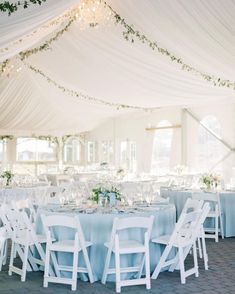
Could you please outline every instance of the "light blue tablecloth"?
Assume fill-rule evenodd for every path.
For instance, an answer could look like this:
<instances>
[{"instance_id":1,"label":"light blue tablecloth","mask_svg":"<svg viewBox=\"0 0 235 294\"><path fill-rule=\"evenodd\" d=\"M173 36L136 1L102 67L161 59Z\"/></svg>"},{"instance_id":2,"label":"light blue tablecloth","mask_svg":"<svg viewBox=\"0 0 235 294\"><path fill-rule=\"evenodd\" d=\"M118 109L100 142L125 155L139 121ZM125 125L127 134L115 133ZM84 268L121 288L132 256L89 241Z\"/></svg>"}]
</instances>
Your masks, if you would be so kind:
<instances>
[{"instance_id":1,"label":"light blue tablecloth","mask_svg":"<svg viewBox=\"0 0 235 294\"><path fill-rule=\"evenodd\" d=\"M219 193L221 205L223 222L224 229L224 233L225 237L234 237L235 235L235 192L230 192L224 191ZM167 189L163 188L165 189L161 189L161 196L165 198L169 198L171 203L175 205L177 218L177 220L182 210L187 199L187 198L192 197L192 191L187 191L173 190Z\"/></svg>"},{"instance_id":2,"label":"light blue tablecloth","mask_svg":"<svg viewBox=\"0 0 235 294\"><path fill-rule=\"evenodd\" d=\"M4 188L0 188L0 202L7 201L5 202L9 203L12 201L17 201L28 198L32 200L35 199L42 197L45 193L48 187L46 186L36 186L34 187L14 187Z\"/></svg>"},{"instance_id":3,"label":"light blue tablecloth","mask_svg":"<svg viewBox=\"0 0 235 294\"><path fill-rule=\"evenodd\" d=\"M85 239L92 242L93 244L89 251L89 254L95 280L100 280L102 276L107 250L103 244L111 239L110 238L114 217L148 216L153 215L155 216L151 239L161 235L170 233L173 231L176 219L175 205L169 204L167 205L159 205L155 207L147 208L143 212L115 214L97 214L99 213L90 214L78 213L82 228L83 228ZM151 243L150 244L150 250L151 270L153 271L160 257L162 250L161 246ZM121 238L129 238L138 240L142 240L142 233L140 229L124 231ZM140 257L140 255L123 255L121 262L121 266L129 266L137 261ZM73 232L67 229L59 227L56 232L59 239L70 239L74 237ZM66 253L58 253L58 260L60 264L72 265L72 254ZM36 223L36 228L38 233L42 233L43 229L40 217L40 213L52 214L57 212L40 211L38 219ZM108 277L111 282L116 278L112 275ZM114 258L111 262L111 266L114 266ZM81 276L84 281L87 277Z\"/></svg>"}]
</instances>

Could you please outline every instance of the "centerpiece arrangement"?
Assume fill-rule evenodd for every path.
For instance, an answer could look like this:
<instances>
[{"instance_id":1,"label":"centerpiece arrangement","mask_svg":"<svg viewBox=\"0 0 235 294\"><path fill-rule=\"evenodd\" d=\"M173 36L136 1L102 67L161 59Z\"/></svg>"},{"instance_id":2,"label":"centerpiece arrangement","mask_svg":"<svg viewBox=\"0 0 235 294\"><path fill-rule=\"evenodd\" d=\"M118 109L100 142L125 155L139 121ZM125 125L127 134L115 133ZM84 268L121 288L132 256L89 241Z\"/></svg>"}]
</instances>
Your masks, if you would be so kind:
<instances>
[{"instance_id":1,"label":"centerpiece arrangement","mask_svg":"<svg viewBox=\"0 0 235 294\"><path fill-rule=\"evenodd\" d=\"M207 190L216 189L218 186L220 182L220 178L219 175L210 173L209 173L202 175L201 180L202 184L206 187Z\"/></svg>"},{"instance_id":2,"label":"centerpiece arrangement","mask_svg":"<svg viewBox=\"0 0 235 294\"><path fill-rule=\"evenodd\" d=\"M11 171L7 170L3 172L0 177L4 179L6 179L6 186L10 186L11 183L14 176L14 175Z\"/></svg>"},{"instance_id":3,"label":"centerpiece arrangement","mask_svg":"<svg viewBox=\"0 0 235 294\"><path fill-rule=\"evenodd\" d=\"M119 189L112 184L111 185L105 184L99 184L99 185L93 188L91 192L91 196L90 199L95 202L101 206L106 206L108 203L110 206L114 206L116 203L116 202L121 200L121 193Z\"/></svg>"},{"instance_id":4,"label":"centerpiece arrangement","mask_svg":"<svg viewBox=\"0 0 235 294\"><path fill-rule=\"evenodd\" d=\"M121 180L125 177L126 173L124 169L123 168L119 168L116 173L117 178Z\"/></svg>"}]
</instances>

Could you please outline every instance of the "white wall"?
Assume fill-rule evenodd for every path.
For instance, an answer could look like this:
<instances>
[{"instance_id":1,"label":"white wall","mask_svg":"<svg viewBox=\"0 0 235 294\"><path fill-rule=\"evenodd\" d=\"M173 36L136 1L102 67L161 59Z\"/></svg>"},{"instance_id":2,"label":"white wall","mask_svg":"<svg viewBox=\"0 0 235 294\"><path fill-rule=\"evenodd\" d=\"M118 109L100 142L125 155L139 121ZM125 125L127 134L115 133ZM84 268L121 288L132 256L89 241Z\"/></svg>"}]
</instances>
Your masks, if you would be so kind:
<instances>
[{"instance_id":1,"label":"white wall","mask_svg":"<svg viewBox=\"0 0 235 294\"><path fill-rule=\"evenodd\" d=\"M154 134L154 131L146 131L146 127L150 125L155 127L162 120L167 120L173 125L182 124L182 129L179 128L174 130L172 146L171 167L172 167L178 164L185 164L190 168L195 170L200 165L197 161L197 148L199 124L192 119L188 114L184 117L180 108L177 107L171 108L160 109L151 113L138 113L126 115L113 119L111 119L86 135L86 140L93 140L99 142L103 140L112 140L115 142L116 156L115 166L119 166L120 141L131 140L136 141L137 145L137 150L138 172L149 172L151 163L152 150ZM198 107L191 107L190 109L199 119L203 119L206 115L215 115L219 121L222 127L222 139L224 140L233 147L235 147L235 105L231 104L226 105L223 104L219 105L206 105ZM227 180L232 174L232 167L235 166L235 156L232 154L223 164L223 172Z\"/></svg>"}]
</instances>

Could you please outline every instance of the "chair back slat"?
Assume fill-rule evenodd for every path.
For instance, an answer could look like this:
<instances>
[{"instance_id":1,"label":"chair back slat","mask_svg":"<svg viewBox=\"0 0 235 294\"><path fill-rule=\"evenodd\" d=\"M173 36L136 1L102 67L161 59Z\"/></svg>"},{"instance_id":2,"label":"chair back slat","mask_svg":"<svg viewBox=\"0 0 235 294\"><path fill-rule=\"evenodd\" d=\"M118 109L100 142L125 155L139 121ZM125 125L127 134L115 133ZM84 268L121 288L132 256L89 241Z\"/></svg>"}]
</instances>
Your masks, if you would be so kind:
<instances>
[{"instance_id":1,"label":"chair back slat","mask_svg":"<svg viewBox=\"0 0 235 294\"><path fill-rule=\"evenodd\" d=\"M153 220L154 217L152 216L150 217L133 217L123 218L119 218L115 220L116 224L116 231L121 230L135 228L139 228L148 229L152 226Z\"/></svg>"},{"instance_id":2,"label":"chair back slat","mask_svg":"<svg viewBox=\"0 0 235 294\"><path fill-rule=\"evenodd\" d=\"M188 198L183 208L182 213L186 213L190 212L195 211L202 208L203 206L203 202L204 204L203 200L198 199L194 199Z\"/></svg>"},{"instance_id":3,"label":"chair back slat","mask_svg":"<svg viewBox=\"0 0 235 294\"><path fill-rule=\"evenodd\" d=\"M56 214L54 215L46 215L48 216L42 215L42 218L43 224L46 228L55 227L66 227L74 229L78 228L77 227L77 221L76 217L67 216L65 215L60 215Z\"/></svg>"},{"instance_id":4,"label":"chair back slat","mask_svg":"<svg viewBox=\"0 0 235 294\"><path fill-rule=\"evenodd\" d=\"M215 202L219 202L219 195L218 193L208 192L194 192L192 195L192 199L202 200L204 201Z\"/></svg>"}]
</instances>

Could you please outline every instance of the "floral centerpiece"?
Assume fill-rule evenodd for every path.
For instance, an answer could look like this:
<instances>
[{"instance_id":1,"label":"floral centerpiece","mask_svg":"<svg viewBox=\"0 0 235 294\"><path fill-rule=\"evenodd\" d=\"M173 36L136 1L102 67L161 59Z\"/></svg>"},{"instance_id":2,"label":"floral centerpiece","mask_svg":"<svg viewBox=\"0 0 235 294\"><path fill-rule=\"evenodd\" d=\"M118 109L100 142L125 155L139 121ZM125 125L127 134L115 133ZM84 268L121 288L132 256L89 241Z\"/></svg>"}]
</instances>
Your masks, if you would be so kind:
<instances>
[{"instance_id":1,"label":"floral centerpiece","mask_svg":"<svg viewBox=\"0 0 235 294\"><path fill-rule=\"evenodd\" d=\"M14 174L10 171L7 170L5 171L1 174L1 178L6 179L6 186L9 186L10 185L12 180L14 176Z\"/></svg>"},{"instance_id":2,"label":"floral centerpiece","mask_svg":"<svg viewBox=\"0 0 235 294\"><path fill-rule=\"evenodd\" d=\"M174 171L175 171L177 175L181 175L186 172L187 168L186 166L182 165L177 165L174 167Z\"/></svg>"},{"instance_id":3,"label":"floral centerpiece","mask_svg":"<svg viewBox=\"0 0 235 294\"><path fill-rule=\"evenodd\" d=\"M123 168L119 168L116 173L116 174L119 179L123 179L125 175L126 174L124 169Z\"/></svg>"},{"instance_id":4,"label":"floral centerpiece","mask_svg":"<svg viewBox=\"0 0 235 294\"><path fill-rule=\"evenodd\" d=\"M107 164L109 163L104 161L100 163L100 167L103 169L107 169L109 164Z\"/></svg>"},{"instance_id":5,"label":"floral centerpiece","mask_svg":"<svg viewBox=\"0 0 235 294\"><path fill-rule=\"evenodd\" d=\"M220 183L220 179L219 175L215 174L211 174L213 173L209 174L206 174L202 175L201 180L201 181L205 187L209 190L213 188L217 188L218 184Z\"/></svg>"},{"instance_id":6,"label":"floral centerpiece","mask_svg":"<svg viewBox=\"0 0 235 294\"><path fill-rule=\"evenodd\" d=\"M91 195L90 199L97 203L99 203L101 197L102 197L108 201L106 202L110 202L110 198L112 194L113 195L115 196L115 200L121 200L121 193L119 189L113 185L107 186L109 185L100 185L92 189L91 194Z\"/></svg>"}]
</instances>

